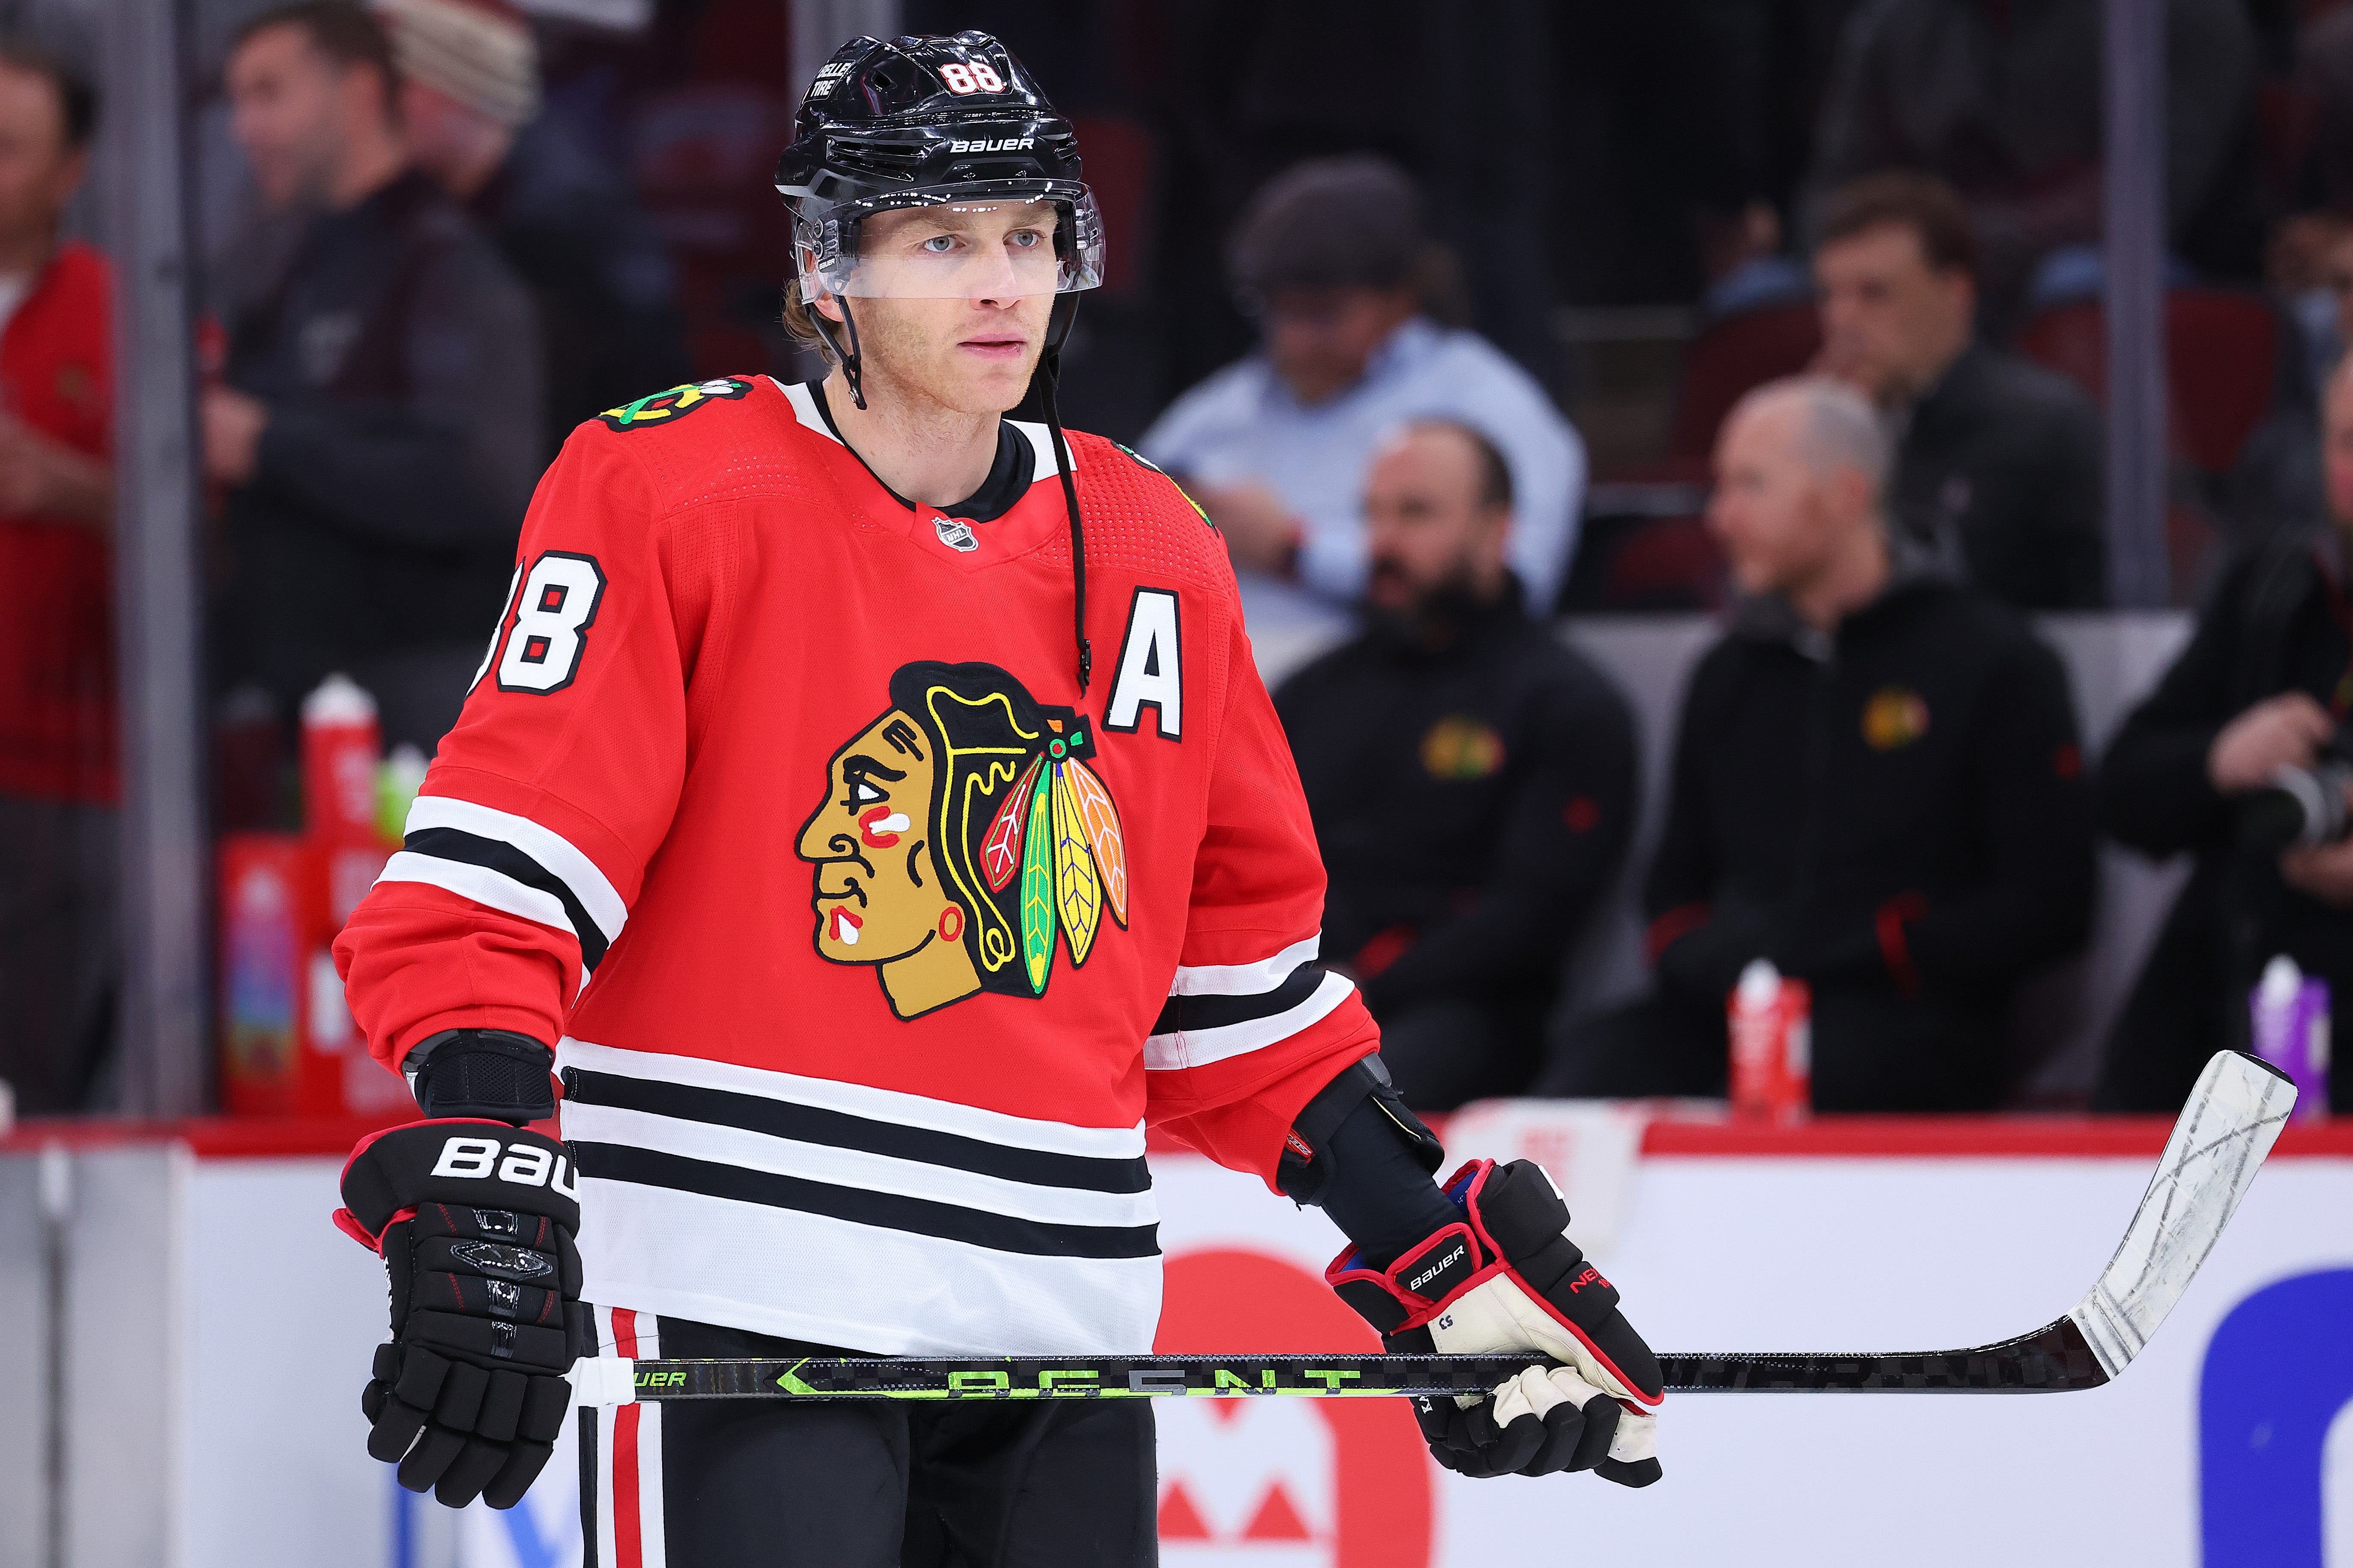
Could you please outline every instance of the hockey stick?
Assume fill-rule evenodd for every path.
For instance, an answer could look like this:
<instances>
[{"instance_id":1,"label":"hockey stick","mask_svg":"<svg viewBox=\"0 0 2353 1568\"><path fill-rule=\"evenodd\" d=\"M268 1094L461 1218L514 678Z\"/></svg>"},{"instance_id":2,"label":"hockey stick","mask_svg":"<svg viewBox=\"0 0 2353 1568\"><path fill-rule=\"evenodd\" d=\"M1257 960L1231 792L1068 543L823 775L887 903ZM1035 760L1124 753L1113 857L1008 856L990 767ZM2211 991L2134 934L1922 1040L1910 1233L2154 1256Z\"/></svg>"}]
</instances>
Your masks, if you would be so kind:
<instances>
[{"instance_id":1,"label":"hockey stick","mask_svg":"<svg viewBox=\"0 0 2353 1568\"><path fill-rule=\"evenodd\" d=\"M2062 1392L2097 1387L2120 1375L2175 1305L2224 1228L2282 1129L2296 1093L2289 1079L2249 1055L2223 1051L2209 1062L2171 1133L2151 1181L2111 1262L2075 1309L2033 1332L1988 1345L1945 1352L1841 1354L1705 1353L1661 1356L1669 1392ZM597 1405L673 1399L876 1396L909 1400L1273 1394L1432 1397L1485 1393L1531 1364L1527 1355L1181 1356L631 1361L609 1356L581 1361L572 1373L579 1404Z\"/></svg>"}]
</instances>

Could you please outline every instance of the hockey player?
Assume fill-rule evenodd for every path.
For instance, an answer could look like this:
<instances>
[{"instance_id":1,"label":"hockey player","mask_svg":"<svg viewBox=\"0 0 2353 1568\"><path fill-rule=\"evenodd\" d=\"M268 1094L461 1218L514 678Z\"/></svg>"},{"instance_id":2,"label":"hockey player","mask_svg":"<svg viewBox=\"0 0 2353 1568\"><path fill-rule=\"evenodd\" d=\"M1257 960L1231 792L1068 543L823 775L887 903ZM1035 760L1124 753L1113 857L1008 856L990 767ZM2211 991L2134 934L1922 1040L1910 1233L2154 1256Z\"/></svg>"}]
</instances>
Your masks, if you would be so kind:
<instances>
[{"instance_id":1,"label":"hockey player","mask_svg":"<svg viewBox=\"0 0 2353 1568\"><path fill-rule=\"evenodd\" d=\"M1561 1200L1534 1165L1472 1163L1438 1188L1436 1142L1387 1085L1373 1025L1346 980L1314 964L1324 880L1295 772L1253 665L1219 540L1168 479L1102 439L1005 420L1102 274L1103 237L1069 126L993 37L968 34L849 44L817 76L776 175L797 221L792 318L830 351L821 384L724 377L616 407L575 433L538 489L500 628L390 864L335 947L353 1005L379 1058L408 1075L428 1120L371 1138L345 1168L343 1226L381 1250L393 1280L393 1331L364 1394L372 1452L446 1503L512 1506L550 1454L574 1356L1132 1353L1149 1350L1160 1300L1146 1124L1328 1214L1353 1242L1330 1278L1398 1351L1526 1351L1531 1369L1485 1399L1421 1414L1440 1461L1471 1475L1593 1468L1627 1485L1651 1480L1658 1364L1568 1239ZM597 1565L1151 1563L1156 1498L1148 1400L902 1406L898 1402L644 1405L583 1412L581 1464L590 1561ZM551 1065L563 1084L562 1144L523 1127L554 1112Z\"/></svg>"}]
</instances>

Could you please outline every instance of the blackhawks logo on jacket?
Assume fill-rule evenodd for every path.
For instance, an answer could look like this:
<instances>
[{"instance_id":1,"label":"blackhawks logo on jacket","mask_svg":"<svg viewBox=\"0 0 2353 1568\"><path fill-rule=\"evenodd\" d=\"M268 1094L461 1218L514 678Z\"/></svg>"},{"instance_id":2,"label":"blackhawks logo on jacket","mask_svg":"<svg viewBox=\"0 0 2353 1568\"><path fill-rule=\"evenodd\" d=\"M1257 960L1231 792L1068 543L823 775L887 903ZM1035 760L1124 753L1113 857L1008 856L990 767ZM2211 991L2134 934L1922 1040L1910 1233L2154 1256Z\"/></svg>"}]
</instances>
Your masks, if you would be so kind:
<instances>
[{"instance_id":1,"label":"blackhawks logo on jacket","mask_svg":"<svg viewBox=\"0 0 2353 1568\"><path fill-rule=\"evenodd\" d=\"M902 665L889 680L890 706L830 759L827 795L803 828L797 853L812 866L815 949L828 962L874 966L895 1016L910 1020L983 991L1030 998L1045 994L1059 934L1071 966L1084 965L1106 914L1124 930L1127 917L1127 864L1119 815L1110 793L1085 760L1095 752L1089 720L1072 709L1039 704L1011 674L991 664L924 662Z\"/></svg>"}]
</instances>

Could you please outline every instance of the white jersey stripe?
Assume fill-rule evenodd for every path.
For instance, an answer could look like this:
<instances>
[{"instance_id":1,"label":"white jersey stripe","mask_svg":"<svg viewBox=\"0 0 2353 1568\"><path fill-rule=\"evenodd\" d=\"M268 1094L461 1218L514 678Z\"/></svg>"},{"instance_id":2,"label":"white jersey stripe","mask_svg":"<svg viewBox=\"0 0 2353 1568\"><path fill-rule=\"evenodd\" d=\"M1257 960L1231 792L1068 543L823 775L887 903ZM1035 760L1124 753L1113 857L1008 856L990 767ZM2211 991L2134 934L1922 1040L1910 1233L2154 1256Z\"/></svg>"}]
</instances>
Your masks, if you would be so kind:
<instances>
[{"instance_id":1,"label":"white jersey stripe","mask_svg":"<svg viewBox=\"0 0 2353 1568\"><path fill-rule=\"evenodd\" d=\"M637 1437L637 1483L638 1490L639 1568L667 1568L662 1450L662 1409L659 1402L627 1407L642 1409ZM662 1355L658 1316L642 1311L637 1315L638 1360L657 1360Z\"/></svg>"},{"instance_id":2,"label":"white jersey stripe","mask_svg":"<svg viewBox=\"0 0 2353 1568\"><path fill-rule=\"evenodd\" d=\"M889 1355L1133 1354L1149 1351L1159 1312L1162 1263L1158 1255L1114 1258L1011 1254L955 1240L669 1187L582 1177L584 1225L578 1239L586 1278L601 1300L661 1314Z\"/></svg>"},{"instance_id":3,"label":"white jersey stripe","mask_svg":"<svg viewBox=\"0 0 2353 1568\"><path fill-rule=\"evenodd\" d=\"M595 1489L593 1561L597 1568L615 1568L618 1562L614 1500L617 1457L616 1441L618 1412L626 1406L612 1405L582 1408L578 1414L584 1424L594 1422L595 1447L592 1479ZM616 1355L611 1307L597 1304L592 1311L600 1354Z\"/></svg>"},{"instance_id":4,"label":"white jersey stripe","mask_svg":"<svg viewBox=\"0 0 2353 1568\"><path fill-rule=\"evenodd\" d=\"M1324 1018L1339 1006L1355 989L1345 977L1326 972L1310 996L1282 1013L1220 1026L1153 1035L1145 1043L1145 1064L1147 1070L1165 1071L1199 1068L1279 1044Z\"/></svg>"},{"instance_id":5,"label":"white jersey stripe","mask_svg":"<svg viewBox=\"0 0 2353 1568\"><path fill-rule=\"evenodd\" d=\"M1268 959L1241 964L1177 967L1169 994L1174 995L1252 995L1277 988L1302 964L1314 961L1320 952L1320 933L1288 946Z\"/></svg>"},{"instance_id":6,"label":"white jersey stripe","mask_svg":"<svg viewBox=\"0 0 2353 1568\"><path fill-rule=\"evenodd\" d=\"M561 836L531 819L451 796L417 795L406 822L406 833L445 827L512 845L567 886L609 943L617 938L627 920L627 907L608 879L591 858Z\"/></svg>"},{"instance_id":7,"label":"white jersey stripe","mask_svg":"<svg viewBox=\"0 0 2353 1568\"><path fill-rule=\"evenodd\" d=\"M807 386L802 383L786 384L772 376L770 381L786 396L801 426L839 445L843 445L828 426L823 415L818 408Z\"/></svg>"},{"instance_id":8,"label":"white jersey stripe","mask_svg":"<svg viewBox=\"0 0 2353 1568\"><path fill-rule=\"evenodd\" d=\"M1012 428L1028 440L1033 449L1032 484L1059 477L1059 469L1050 434L1042 423L1007 420ZM1074 473L1080 466L1076 449L1071 452L1071 464Z\"/></svg>"},{"instance_id":9,"label":"white jersey stripe","mask_svg":"<svg viewBox=\"0 0 2353 1568\"><path fill-rule=\"evenodd\" d=\"M1151 1192L1118 1193L1036 1184L854 1149L826 1146L743 1129L614 1106L575 1102L565 1107L563 1127L566 1141L616 1143L866 1191L892 1194L1050 1224L1127 1227L1157 1224L1156 1207Z\"/></svg>"},{"instance_id":10,"label":"white jersey stripe","mask_svg":"<svg viewBox=\"0 0 2353 1568\"><path fill-rule=\"evenodd\" d=\"M571 921L560 900L543 889L532 888L489 868L402 850L391 856L376 882L412 882L436 886L486 907L554 928L577 942Z\"/></svg>"},{"instance_id":11,"label":"white jersey stripe","mask_svg":"<svg viewBox=\"0 0 2353 1568\"><path fill-rule=\"evenodd\" d=\"M831 1079L810 1078L688 1057L605 1047L566 1037L559 1042L555 1065L590 1071L750 1094L895 1124L949 1133L1019 1149L1103 1159L1135 1159L1145 1154L1145 1140L1142 1122L1127 1128L1094 1128L1029 1119L912 1094Z\"/></svg>"}]
</instances>

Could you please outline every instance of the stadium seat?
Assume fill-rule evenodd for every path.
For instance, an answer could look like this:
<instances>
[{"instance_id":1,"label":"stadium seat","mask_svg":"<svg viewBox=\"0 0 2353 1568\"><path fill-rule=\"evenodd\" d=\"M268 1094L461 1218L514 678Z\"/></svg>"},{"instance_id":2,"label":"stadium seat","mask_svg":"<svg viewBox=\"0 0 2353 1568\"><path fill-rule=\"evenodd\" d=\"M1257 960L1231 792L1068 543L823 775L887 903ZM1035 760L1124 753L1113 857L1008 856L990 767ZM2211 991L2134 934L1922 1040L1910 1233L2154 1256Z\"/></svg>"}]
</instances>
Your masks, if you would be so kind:
<instances>
[{"instance_id":1,"label":"stadium seat","mask_svg":"<svg viewBox=\"0 0 2353 1568\"><path fill-rule=\"evenodd\" d=\"M1686 350L1683 379L1671 426L1669 451L1672 457L1705 459L1711 452L1718 425L1743 395L1767 381L1803 371L1820 348L1818 311L1810 300L1765 307L1724 317L1702 328Z\"/></svg>"},{"instance_id":2,"label":"stadium seat","mask_svg":"<svg viewBox=\"0 0 2353 1568\"><path fill-rule=\"evenodd\" d=\"M2222 475L2234 468L2246 442L2276 399L2284 343L2283 321L2272 305L2253 292L2187 288L2168 293L2166 317L2171 444L2178 458L2203 474ZM2097 300L2047 308L2031 318L2017 340L2021 353L2074 382L2105 405L2106 365L2104 318Z\"/></svg>"}]
</instances>

